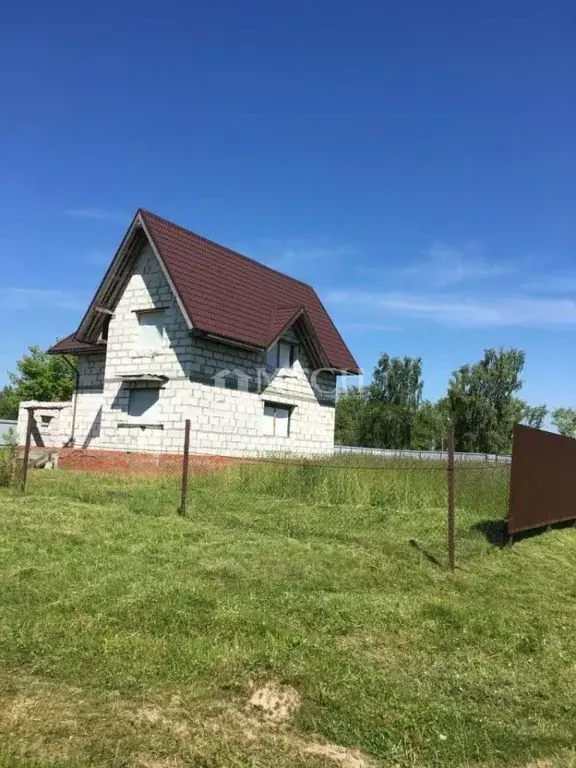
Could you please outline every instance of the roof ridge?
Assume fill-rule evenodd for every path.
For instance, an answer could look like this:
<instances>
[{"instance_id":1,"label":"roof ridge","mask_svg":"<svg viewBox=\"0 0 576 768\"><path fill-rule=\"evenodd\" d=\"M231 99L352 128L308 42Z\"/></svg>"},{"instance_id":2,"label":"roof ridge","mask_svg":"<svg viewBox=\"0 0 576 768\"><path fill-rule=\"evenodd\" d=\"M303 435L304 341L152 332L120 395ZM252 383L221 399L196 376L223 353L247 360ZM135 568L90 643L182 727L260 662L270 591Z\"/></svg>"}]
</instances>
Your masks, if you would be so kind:
<instances>
[{"instance_id":1,"label":"roof ridge","mask_svg":"<svg viewBox=\"0 0 576 768\"><path fill-rule=\"evenodd\" d=\"M191 235L208 244L239 258L243 259L269 271L300 284L313 291L312 285L304 281L298 279L286 273L269 266L253 258L232 249L182 226L177 224L146 209L140 208L138 212L155 218L188 235Z\"/></svg>"}]
</instances>

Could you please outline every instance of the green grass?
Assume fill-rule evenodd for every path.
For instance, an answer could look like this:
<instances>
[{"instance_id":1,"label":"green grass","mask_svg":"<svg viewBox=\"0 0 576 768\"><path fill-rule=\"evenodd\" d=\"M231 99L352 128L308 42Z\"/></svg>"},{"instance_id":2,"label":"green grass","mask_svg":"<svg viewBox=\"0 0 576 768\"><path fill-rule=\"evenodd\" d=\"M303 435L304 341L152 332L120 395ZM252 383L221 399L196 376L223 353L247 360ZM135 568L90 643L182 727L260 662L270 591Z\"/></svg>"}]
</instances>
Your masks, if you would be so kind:
<instances>
[{"instance_id":1,"label":"green grass","mask_svg":"<svg viewBox=\"0 0 576 768\"><path fill-rule=\"evenodd\" d=\"M575 766L576 680L576 532L562 528L499 550L484 536L506 512L507 469L476 467L458 469L458 570L453 574L432 560L445 564L446 487L444 470L427 465L417 472L395 462L386 468L334 469L323 467L246 466L192 480L187 519L174 514L180 497L177 483L42 471L31 473L27 496L0 490L0 767L145 766L150 768L304 766L358 768L362 765L439 767L464 766ZM253 691L269 683L299 692L300 705L285 723L269 722L247 703ZM344 762L310 752L324 742L351 750Z\"/></svg>"}]
</instances>

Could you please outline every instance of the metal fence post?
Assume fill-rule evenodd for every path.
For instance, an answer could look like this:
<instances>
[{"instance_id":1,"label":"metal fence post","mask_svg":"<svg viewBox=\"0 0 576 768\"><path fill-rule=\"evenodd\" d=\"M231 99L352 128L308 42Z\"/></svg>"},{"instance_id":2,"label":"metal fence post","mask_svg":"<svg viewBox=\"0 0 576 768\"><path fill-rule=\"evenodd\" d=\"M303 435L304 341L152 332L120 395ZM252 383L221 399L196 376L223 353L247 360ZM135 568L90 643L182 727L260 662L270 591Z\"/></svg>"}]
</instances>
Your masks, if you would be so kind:
<instances>
[{"instance_id":1,"label":"metal fence post","mask_svg":"<svg viewBox=\"0 0 576 768\"><path fill-rule=\"evenodd\" d=\"M449 564L452 571L455 567L455 441L454 430L452 429L449 434L448 449L447 482L448 480L448 538Z\"/></svg>"},{"instance_id":2,"label":"metal fence post","mask_svg":"<svg viewBox=\"0 0 576 768\"><path fill-rule=\"evenodd\" d=\"M26 431L26 439L23 460L21 483L21 491L25 492L26 488L28 471L28 467L30 451L31 437L34 419L34 409L30 407L26 410L28 410L27 426Z\"/></svg>"},{"instance_id":3,"label":"metal fence post","mask_svg":"<svg viewBox=\"0 0 576 768\"><path fill-rule=\"evenodd\" d=\"M182 464L181 497L181 501L179 509L179 514L183 516L186 514L187 497L188 489L189 454L190 444L190 433L191 423L190 419L186 419L185 424L185 429L184 450Z\"/></svg>"}]
</instances>

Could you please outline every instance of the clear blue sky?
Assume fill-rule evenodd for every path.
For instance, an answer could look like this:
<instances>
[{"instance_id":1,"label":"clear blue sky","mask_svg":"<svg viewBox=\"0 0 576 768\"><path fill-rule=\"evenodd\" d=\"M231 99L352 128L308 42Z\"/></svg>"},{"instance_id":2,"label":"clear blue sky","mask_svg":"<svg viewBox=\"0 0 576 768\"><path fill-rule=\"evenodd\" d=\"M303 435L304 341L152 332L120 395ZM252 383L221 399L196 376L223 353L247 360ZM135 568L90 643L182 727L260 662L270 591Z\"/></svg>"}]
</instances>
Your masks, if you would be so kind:
<instances>
[{"instance_id":1,"label":"clear blue sky","mask_svg":"<svg viewBox=\"0 0 576 768\"><path fill-rule=\"evenodd\" d=\"M528 353L523 395L533 403L576 405L576 263L575 259L576 141L576 7L569 1L405 2L332 0L179 2L35 2L5 7L0 32L0 207L2 268L0 282L0 383L30 343L45 346L74 329L135 209L142 206L314 284L361 365L370 373L380 352L423 356L427 397L441 396L454 367L479 358L485 346L519 346Z\"/></svg>"}]
</instances>

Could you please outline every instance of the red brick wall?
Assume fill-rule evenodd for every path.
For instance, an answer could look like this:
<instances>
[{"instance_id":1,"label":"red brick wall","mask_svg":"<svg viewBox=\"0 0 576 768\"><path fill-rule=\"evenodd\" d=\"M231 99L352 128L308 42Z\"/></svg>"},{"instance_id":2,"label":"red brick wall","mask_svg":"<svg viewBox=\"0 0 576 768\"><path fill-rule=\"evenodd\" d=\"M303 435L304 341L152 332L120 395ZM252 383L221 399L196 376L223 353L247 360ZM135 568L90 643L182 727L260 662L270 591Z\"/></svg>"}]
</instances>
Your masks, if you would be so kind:
<instances>
[{"instance_id":1,"label":"red brick wall","mask_svg":"<svg viewBox=\"0 0 576 768\"><path fill-rule=\"evenodd\" d=\"M59 453L58 466L62 469L108 473L150 476L159 475L176 475L180 473L182 468L182 455L178 454L156 453L141 453L126 451L117 451L90 449L60 448ZM242 459L238 459L213 455L191 455L189 463L190 471L204 471L222 468Z\"/></svg>"}]
</instances>

